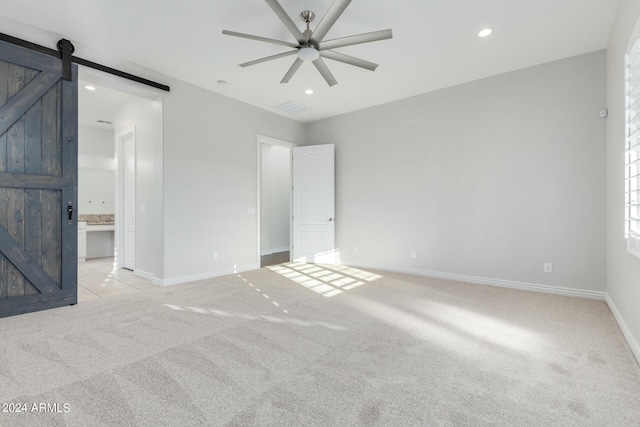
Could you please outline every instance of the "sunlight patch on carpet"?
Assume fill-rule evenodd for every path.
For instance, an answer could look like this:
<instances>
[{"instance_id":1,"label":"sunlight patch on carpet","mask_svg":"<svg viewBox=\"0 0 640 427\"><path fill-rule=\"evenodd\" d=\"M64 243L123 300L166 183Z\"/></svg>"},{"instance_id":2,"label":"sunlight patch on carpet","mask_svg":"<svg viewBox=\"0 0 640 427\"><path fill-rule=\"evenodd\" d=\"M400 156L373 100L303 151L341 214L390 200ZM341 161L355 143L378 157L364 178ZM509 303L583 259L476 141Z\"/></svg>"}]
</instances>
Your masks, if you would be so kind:
<instances>
[{"instance_id":1,"label":"sunlight patch on carpet","mask_svg":"<svg viewBox=\"0 0 640 427\"><path fill-rule=\"evenodd\" d=\"M431 343L461 356L473 356L477 351L478 345L483 342L512 351L529 354L545 345L545 340L540 335L503 320L468 310L433 301L414 301L408 304L394 305L360 297L354 308L400 330L409 334L420 340Z\"/></svg>"},{"instance_id":2,"label":"sunlight patch on carpet","mask_svg":"<svg viewBox=\"0 0 640 427\"><path fill-rule=\"evenodd\" d=\"M361 286L378 279L383 276L362 270L347 266L339 265L325 265L289 262L289 263L268 267L268 269L277 273L305 287L326 297L331 297Z\"/></svg>"}]
</instances>

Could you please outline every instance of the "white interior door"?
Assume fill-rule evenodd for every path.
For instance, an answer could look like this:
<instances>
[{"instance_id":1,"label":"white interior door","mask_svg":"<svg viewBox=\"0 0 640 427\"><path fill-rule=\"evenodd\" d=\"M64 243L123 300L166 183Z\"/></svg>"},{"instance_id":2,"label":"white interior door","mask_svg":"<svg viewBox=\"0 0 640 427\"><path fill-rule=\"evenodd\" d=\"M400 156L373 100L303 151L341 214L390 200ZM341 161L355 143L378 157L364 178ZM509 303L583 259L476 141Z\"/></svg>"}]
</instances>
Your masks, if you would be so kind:
<instances>
[{"instance_id":1,"label":"white interior door","mask_svg":"<svg viewBox=\"0 0 640 427\"><path fill-rule=\"evenodd\" d=\"M293 253L292 260L298 262L333 264L338 261L335 248L334 183L334 144L325 145L293 147Z\"/></svg>"},{"instance_id":2,"label":"white interior door","mask_svg":"<svg viewBox=\"0 0 640 427\"><path fill-rule=\"evenodd\" d=\"M133 134L129 134L123 141L123 205L124 242L123 243L123 267L131 270L135 270L135 233L136 229L135 222L135 205L136 201L135 186L136 167L135 146L135 140Z\"/></svg>"}]
</instances>

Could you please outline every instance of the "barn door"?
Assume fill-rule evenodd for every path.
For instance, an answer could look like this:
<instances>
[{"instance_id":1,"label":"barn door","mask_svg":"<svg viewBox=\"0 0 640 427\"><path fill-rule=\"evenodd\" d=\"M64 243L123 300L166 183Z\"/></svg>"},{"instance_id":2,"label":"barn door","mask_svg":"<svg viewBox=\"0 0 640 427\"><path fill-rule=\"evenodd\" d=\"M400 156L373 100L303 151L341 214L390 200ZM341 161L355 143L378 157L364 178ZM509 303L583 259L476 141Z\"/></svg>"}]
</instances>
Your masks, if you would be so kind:
<instances>
[{"instance_id":1,"label":"barn door","mask_svg":"<svg viewBox=\"0 0 640 427\"><path fill-rule=\"evenodd\" d=\"M76 217L77 195L77 65L72 68L72 81L62 80L62 60L0 41L0 317L77 303L77 228Z\"/></svg>"}]
</instances>

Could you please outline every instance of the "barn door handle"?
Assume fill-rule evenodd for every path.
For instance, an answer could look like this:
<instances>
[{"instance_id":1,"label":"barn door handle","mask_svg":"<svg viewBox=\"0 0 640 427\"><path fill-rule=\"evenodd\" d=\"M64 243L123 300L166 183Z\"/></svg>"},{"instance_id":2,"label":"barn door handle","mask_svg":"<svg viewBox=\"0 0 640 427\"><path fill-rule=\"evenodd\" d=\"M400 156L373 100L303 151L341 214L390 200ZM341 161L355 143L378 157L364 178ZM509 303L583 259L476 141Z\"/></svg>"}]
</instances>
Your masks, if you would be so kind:
<instances>
[{"instance_id":1,"label":"barn door handle","mask_svg":"<svg viewBox=\"0 0 640 427\"><path fill-rule=\"evenodd\" d=\"M68 213L68 221L72 221L73 213L73 205L71 201L69 201L67 209Z\"/></svg>"}]
</instances>

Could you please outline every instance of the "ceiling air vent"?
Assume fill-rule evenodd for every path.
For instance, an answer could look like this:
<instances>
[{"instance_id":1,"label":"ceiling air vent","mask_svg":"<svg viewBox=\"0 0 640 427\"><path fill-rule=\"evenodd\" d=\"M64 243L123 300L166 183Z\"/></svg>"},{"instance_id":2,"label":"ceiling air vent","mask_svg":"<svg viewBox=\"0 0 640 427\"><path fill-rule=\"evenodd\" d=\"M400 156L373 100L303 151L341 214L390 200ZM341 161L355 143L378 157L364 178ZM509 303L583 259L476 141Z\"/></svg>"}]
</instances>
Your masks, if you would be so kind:
<instances>
[{"instance_id":1,"label":"ceiling air vent","mask_svg":"<svg viewBox=\"0 0 640 427\"><path fill-rule=\"evenodd\" d=\"M108 121L102 120L97 120L97 123L110 125L114 123Z\"/></svg>"},{"instance_id":2,"label":"ceiling air vent","mask_svg":"<svg viewBox=\"0 0 640 427\"><path fill-rule=\"evenodd\" d=\"M273 108L279 111L287 114L291 114L298 113L307 109L307 107L301 104L297 103L293 101L288 101L281 104L274 106Z\"/></svg>"}]
</instances>

